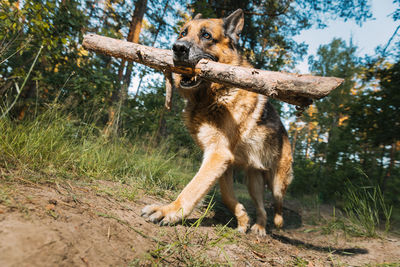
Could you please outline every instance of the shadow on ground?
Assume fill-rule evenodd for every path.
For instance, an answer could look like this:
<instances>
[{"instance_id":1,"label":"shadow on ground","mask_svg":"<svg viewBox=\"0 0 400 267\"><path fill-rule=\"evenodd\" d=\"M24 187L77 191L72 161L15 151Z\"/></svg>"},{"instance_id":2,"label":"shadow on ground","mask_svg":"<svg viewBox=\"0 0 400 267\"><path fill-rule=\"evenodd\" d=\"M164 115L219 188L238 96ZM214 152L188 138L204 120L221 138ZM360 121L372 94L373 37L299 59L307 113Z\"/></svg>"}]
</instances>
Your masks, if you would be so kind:
<instances>
[{"instance_id":1,"label":"shadow on ground","mask_svg":"<svg viewBox=\"0 0 400 267\"><path fill-rule=\"evenodd\" d=\"M302 246L300 247L316 251L335 254L343 256L354 256L360 254L367 254L368 250L367 249L357 248L337 248L329 246L320 246L312 244L293 238L288 237L283 235L276 234L269 232L268 234L274 239L286 244L297 246Z\"/></svg>"},{"instance_id":2,"label":"shadow on ground","mask_svg":"<svg viewBox=\"0 0 400 267\"><path fill-rule=\"evenodd\" d=\"M357 248L338 248L331 246L323 246L310 243L291 237L285 236L285 230L292 230L302 228L302 215L297 211L284 207L283 211L284 225L282 231L278 230L278 234L274 228L273 221L274 212L272 202L267 200L266 204L266 208L268 216L267 227L267 235L283 244L285 244L325 253L329 253L344 256L352 256L369 253L367 249ZM214 202L212 210L213 210L213 217L205 217L200 224L205 227L212 227L219 224L226 225L232 228L236 228L237 224L236 220L231 212L223 205L219 192L212 197ZM256 211L250 198L246 196L239 196L238 199L245 207L251 219L251 222L254 222L256 217ZM196 222L198 219L192 219L185 221L190 224Z\"/></svg>"},{"instance_id":3,"label":"shadow on ground","mask_svg":"<svg viewBox=\"0 0 400 267\"><path fill-rule=\"evenodd\" d=\"M218 191L213 193L212 199L214 203L213 206L214 215L211 221L211 225L219 224L228 225L229 227L236 228L237 224L236 220L233 215L225 206L222 202L221 196ZM302 218L299 212L285 207L284 206L283 211L284 224L283 229L296 229L302 227ZM243 193L242 188L240 188L238 194L237 193L239 202L245 206L247 212L250 218L250 223L254 223L256 218L256 211L253 203L250 197L247 192L247 188ZM273 221L274 211L271 198L268 196L265 205L268 217L267 222L267 229L270 229L274 227ZM204 220L203 225L207 224Z\"/></svg>"}]
</instances>

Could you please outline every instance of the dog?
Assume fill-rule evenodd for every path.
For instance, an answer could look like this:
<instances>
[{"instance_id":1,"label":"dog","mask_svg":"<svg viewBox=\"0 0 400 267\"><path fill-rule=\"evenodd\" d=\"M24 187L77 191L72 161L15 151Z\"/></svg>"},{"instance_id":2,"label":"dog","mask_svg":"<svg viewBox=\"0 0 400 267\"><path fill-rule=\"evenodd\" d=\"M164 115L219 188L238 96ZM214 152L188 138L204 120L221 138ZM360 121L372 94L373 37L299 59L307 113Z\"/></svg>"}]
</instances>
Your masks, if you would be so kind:
<instances>
[{"instance_id":1,"label":"dog","mask_svg":"<svg viewBox=\"0 0 400 267\"><path fill-rule=\"evenodd\" d=\"M239 203L234 193L232 167L237 166L244 168L249 193L256 207L257 218L250 230L261 237L266 235L267 214L264 205L264 193L266 184L272 192L274 200L274 225L279 228L283 226L282 207L283 198L292 178L292 152L287 133L275 109L264 95L203 80L196 76L175 75L175 84L186 103L183 113L185 123L190 133L203 152L203 158L201 166L197 173L173 202L166 205L150 205L143 208L142 216L155 223L159 222L163 225L176 223L189 215L199 202L218 181L219 183L222 201L235 216L238 224L237 231L244 233L248 230L249 218L243 205ZM240 54L236 48L244 23L244 15L242 10L238 9L226 18L220 19L205 19L199 14L183 26L178 38L173 45L173 58L176 65L193 67L201 58L228 64L252 67Z\"/></svg>"}]
</instances>

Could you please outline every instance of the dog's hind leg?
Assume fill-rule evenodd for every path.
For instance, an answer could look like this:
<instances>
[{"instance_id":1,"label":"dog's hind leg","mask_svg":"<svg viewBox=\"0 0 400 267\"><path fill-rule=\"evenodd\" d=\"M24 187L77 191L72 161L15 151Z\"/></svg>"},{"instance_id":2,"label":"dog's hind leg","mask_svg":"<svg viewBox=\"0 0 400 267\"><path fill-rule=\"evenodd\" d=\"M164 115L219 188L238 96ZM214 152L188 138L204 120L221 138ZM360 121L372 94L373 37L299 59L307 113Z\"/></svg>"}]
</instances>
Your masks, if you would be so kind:
<instances>
[{"instance_id":1,"label":"dog's hind leg","mask_svg":"<svg viewBox=\"0 0 400 267\"><path fill-rule=\"evenodd\" d=\"M233 183L233 173L232 168L228 168L228 170L223 174L219 180L220 189L223 202L228 208L235 216L237 218L238 226L237 230L242 233L245 233L247 230L249 219L244 207L241 203L239 203L235 196L234 192Z\"/></svg>"},{"instance_id":2,"label":"dog's hind leg","mask_svg":"<svg viewBox=\"0 0 400 267\"><path fill-rule=\"evenodd\" d=\"M264 205L264 197L265 185L264 181L263 172L259 170L251 169L247 169L247 184L248 190L256 208L257 218L256 223L251 227L251 231L260 236L265 236L266 232L265 228L267 220L267 214Z\"/></svg>"},{"instance_id":3,"label":"dog's hind leg","mask_svg":"<svg viewBox=\"0 0 400 267\"><path fill-rule=\"evenodd\" d=\"M283 198L285 193L285 189L283 187L281 181L280 183L281 178L276 176L274 179L272 189L272 193L274 200L274 213L275 211L274 219L274 223L275 227L280 228L283 226L283 219L282 215L283 209Z\"/></svg>"},{"instance_id":4,"label":"dog's hind leg","mask_svg":"<svg viewBox=\"0 0 400 267\"><path fill-rule=\"evenodd\" d=\"M280 159L278 163L277 169L274 176L271 184L272 186L271 190L273 195L274 201L274 207L275 213L274 220L274 224L277 228L281 228L283 225L283 219L282 215L283 207L283 199L286 192L287 188L291 182L293 177L292 170L292 160L291 149L289 141L286 135L283 140L282 154Z\"/></svg>"}]
</instances>

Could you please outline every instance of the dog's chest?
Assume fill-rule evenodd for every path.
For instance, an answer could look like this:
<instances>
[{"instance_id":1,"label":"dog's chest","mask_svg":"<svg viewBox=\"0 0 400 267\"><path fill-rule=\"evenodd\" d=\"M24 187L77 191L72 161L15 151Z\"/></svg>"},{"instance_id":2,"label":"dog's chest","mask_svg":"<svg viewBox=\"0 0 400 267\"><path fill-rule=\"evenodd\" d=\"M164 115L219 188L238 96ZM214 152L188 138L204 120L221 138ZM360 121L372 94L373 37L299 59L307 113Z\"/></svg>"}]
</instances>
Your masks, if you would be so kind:
<instances>
[{"instance_id":1,"label":"dog's chest","mask_svg":"<svg viewBox=\"0 0 400 267\"><path fill-rule=\"evenodd\" d=\"M228 143L234 157L234 164L246 167L250 166L257 169L269 169L274 163L277 152L275 138L271 138L273 135L270 129L264 125L260 125L260 121L268 99L262 95L247 94L246 92L238 95L225 95L217 101L210 103L188 103L184 112L185 121L188 129L199 146L204 150L209 146L213 146L219 140L223 139L223 143Z\"/></svg>"}]
</instances>

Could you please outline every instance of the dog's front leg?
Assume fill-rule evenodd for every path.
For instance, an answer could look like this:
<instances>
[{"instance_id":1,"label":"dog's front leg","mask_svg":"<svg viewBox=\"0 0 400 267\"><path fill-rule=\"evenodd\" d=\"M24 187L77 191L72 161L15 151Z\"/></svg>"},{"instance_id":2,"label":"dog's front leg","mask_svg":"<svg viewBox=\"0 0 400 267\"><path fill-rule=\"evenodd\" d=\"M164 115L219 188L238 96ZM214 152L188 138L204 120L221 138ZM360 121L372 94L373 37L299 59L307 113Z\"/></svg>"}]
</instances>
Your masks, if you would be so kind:
<instances>
[{"instance_id":1,"label":"dog's front leg","mask_svg":"<svg viewBox=\"0 0 400 267\"><path fill-rule=\"evenodd\" d=\"M153 222L161 222L162 225L175 223L179 221L190 214L196 205L212 187L220 177L227 169L233 158L232 154L228 148L217 146L212 149L205 152L202 164L199 170L189 184L185 187L176 200L169 204L164 206L150 205L143 208L142 212L142 216Z\"/></svg>"}]
</instances>

